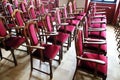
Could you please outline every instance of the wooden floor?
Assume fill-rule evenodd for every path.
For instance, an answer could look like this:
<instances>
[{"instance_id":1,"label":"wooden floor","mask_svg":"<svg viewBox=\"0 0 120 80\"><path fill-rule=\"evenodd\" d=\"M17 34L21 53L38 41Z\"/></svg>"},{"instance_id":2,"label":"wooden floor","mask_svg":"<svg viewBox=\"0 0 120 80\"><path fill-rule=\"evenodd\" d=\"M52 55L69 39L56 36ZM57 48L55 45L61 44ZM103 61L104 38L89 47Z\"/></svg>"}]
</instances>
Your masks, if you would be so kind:
<instances>
[{"instance_id":1,"label":"wooden floor","mask_svg":"<svg viewBox=\"0 0 120 80\"><path fill-rule=\"evenodd\" d=\"M16 57L18 62L18 66L15 67L14 64L5 60L0 61L0 80L49 80L49 76L40 72L33 70L31 77L30 74L30 56L26 53L21 51L17 51L16 49L15 54ZM116 45L115 36L114 32L113 27L109 26L107 26L107 44L108 52L107 50L108 62L108 75L107 80L120 80L120 63L119 65L120 60L118 58L118 54L119 54L117 50L116 51L117 46ZM71 49L70 47L69 51L65 52L64 55L62 62L59 66L56 61L53 61L53 79L51 80L72 80L73 75L75 70L75 63L76 65L75 55L74 40L72 43ZM92 75L82 72L78 72L76 76L76 80L93 80L93 79ZM47 63L42 63L42 66L40 67L39 62L40 61L34 60L35 67L40 68L41 68L44 70L49 71L49 67ZM11 55L8 54L10 53L9 51L5 52L7 51L2 50L4 56L7 57L11 58ZM95 79L94 80L102 80L99 78ZM66 51L65 49L64 51Z\"/></svg>"}]
</instances>

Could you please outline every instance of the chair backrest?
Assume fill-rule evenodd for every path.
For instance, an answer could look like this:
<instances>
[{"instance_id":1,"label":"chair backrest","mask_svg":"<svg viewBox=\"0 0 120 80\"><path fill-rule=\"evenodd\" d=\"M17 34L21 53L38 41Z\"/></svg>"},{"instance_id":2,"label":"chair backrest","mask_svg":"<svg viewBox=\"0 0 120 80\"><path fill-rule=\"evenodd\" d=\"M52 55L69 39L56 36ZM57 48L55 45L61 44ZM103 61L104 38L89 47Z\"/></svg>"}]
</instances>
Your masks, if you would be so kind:
<instances>
[{"instance_id":1,"label":"chair backrest","mask_svg":"<svg viewBox=\"0 0 120 80\"><path fill-rule=\"evenodd\" d=\"M51 16L50 14L46 14L45 18L47 31L49 32L53 32L53 28Z\"/></svg>"},{"instance_id":2,"label":"chair backrest","mask_svg":"<svg viewBox=\"0 0 120 80\"><path fill-rule=\"evenodd\" d=\"M14 0L14 4L17 9L19 4L18 0Z\"/></svg>"},{"instance_id":3,"label":"chair backrest","mask_svg":"<svg viewBox=\"0 0 120 80\"><path fill-rule=\"evenodd\" d=\"M89 34L88 29L88 22L87 17L83 18L85 19L84 26L83 25L84 34L84 38L88 38L88 32Z\"/></svg>"},{"instance_id":4,"label":"chair backrest","mask_svg":"<svg viewBox=\"0 0 120 80\"><path fill-rule=\"evenodd\" d=\"M8 0L2 0L2 5L5 6L6 4L7 2L8 4Z\"/></svg>"},{"instance_id":5,"label":"chair backrest","mask_svg":"<svg viewBox=\"0 0 120 80\"><path fill-rule=\"evenodd\" d=\"M6 23L5 25L6 21L5 18L1 16L0 17L0 35L1 37L5 37L7 34Z\"/></svg>"},{"instance_id":6,"label":"chair backrest","mask_svg":"<svg viewBox=\"0 0 120 80\"><path fill-rule=\"evenodd\" d=\"M27 0L23 0L23 2L26 4L24 5L28 5L28 1Z\"/></svg>"},{"instance_id":7,"label":"chair backrest","mask_svg":"<svg viewBox=\"0 0 120 80\"><path fill-rule=\"evenodd\" d=\"M63 13L65 18L69 17L68 16L67 11L67 7L65 3L64 6L64 13Z\"/></svg>"},{"instance_id":8,"label":"chair backrest","mask_svg":"<svg viewBox=\"0 0 120 80\"><path fill-rule=\"evenodd\" d=\"M77 7L76 0L73 0L73 10L76 11Z\"/></svg>"},{"instance_id":9,"label":"chair backrest","mask_svg":"<svg viewBox=\"0 0 120 80\"><path fill-rule=\"evenodd\" d=\"M83 53L83 39L82 30L77 30L77 34L75 38L75 46L76 52L76 56L81 56Z\"/></svg>"},{"instance_id":10,"label":"chair backrest","mask_svg":"<svg viewBox=\"0 0 120 80\"><path fill-rule=\"evenodd\" d=\"M30 5L29 9L28 7L28 12L31 19L36 19L36 15L35 8L33 5Z\"/></svg>"},{"instance_id":11,"label":"chair backrest","mask_svg":"<svg viewBox=\"0 0 120 80\"><path fill-rule=\"evenodd\" d=\"M15 9L13 13L12 14L13 19L14 19L16 24L19 26L25 26L23 14L21 10Z\"/></svg>"},{"instance_id":12,"label":"chair backrest","mask_svg":"<svg viewBox=\"0 0 120 80\"><path fill-rule=\"evenodd\" d=\"M45 9L45 5L43 4L41 4L40 9L40 14L45 14L46 13Z\"/></svg>"},{"instance_id":13,"label":"chair backrest","mask_svg":"<svg viewBox=\"0 0 120 80\"><path fill-rule=\"evenodd\" d=\"M39 44L38 35L37 37L38 33L38 29L37 24L35 21L32 20L28 21L24 30L24 33L26 38L29 38L29 41L26 42L29 42L30 45L35 46Z\"/></svg>"},{"instance_id":14,"label":"chair backrest","mask_svg":"<svg viewBox=\"0 0 120 80\"><path fill-rule=\"evenodd\" d=\"M61 24L61 17L60 19L61 16L59 8L56 8L56 12L57 22L59 24Z\"/></svg>"},{"instance_id":15,"label":"chair backrest","mask_svg":"<svg viewBox=\"0 0 120 80\"><path fill-rule=\"evenodd\" d=\"M73 8L72 10L73 6L72 8L72 2L70 2L69 1L68 6L69 13L73 13Z\"/></svg>"},{"instance_id":16,"label":"chair backrest","mask_svg":"<svg viewBox=\"0 0 120 80\"><path fill-rule=\"evenodd\" d=\"M23 2L20 2L19 6L22 11L23 12L27 12L26 3L22 1Z\"/></svg>"},{"instance_id":17,"label":"chair backrest","mask_svg":"<svg viewBox=\"0 0 120 80\"><path fill-rule=\"evenodd\" d=\"M12 15L13 11L13 9L12 4L8 3L6 3L5 8L10 16Z\"/></svg>"},{"instance_id":18,"label":"chair backrest","mask_svg":"<svg viewBox=\"0 0 120 80\"><path fill-rule=\"evenodd\" d=\"M30 5L34 5L34 0L30 0L29 5L30 7Z\"/></svg>"}]
</instances>

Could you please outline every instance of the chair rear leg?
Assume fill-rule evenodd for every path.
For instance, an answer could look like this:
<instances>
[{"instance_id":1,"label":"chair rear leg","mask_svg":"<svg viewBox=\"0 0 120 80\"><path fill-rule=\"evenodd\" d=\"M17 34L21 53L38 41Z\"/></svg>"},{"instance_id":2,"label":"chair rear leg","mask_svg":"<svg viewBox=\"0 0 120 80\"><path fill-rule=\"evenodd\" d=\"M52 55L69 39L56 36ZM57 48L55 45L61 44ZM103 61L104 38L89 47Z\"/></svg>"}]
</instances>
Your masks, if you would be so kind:
<instances>
[{"instance_id":1,"label":"chair rear leg","mask_svg":"<svg viewBox=\"0 0 120 80\"><path fill-rule=\"evenodd\" d=\"M17 66L17 62L14 54L14 49L11 49L11 52L13 59L15 66Z\"/></svg>"},{"instance_id":2,"label":"chair rear leg","mask_svg":"<svg viewBox=\"0 0 120 80\"><path fill-rule=\"evenodd\" d=\"M3 57L2 56L2 52L0 47L0 55L1 61Z\"/></svg>"},{"instance_id":3,"label":"chair rear leg","mask_svg":"<svg viewBox=\"0 0 120 80\"><path fill-rule=\"evenodd\" d=\"M50 80L53 78L52 67L52 61L50 59L49 63L50 69Z\"/></svg>"}]
</instances>

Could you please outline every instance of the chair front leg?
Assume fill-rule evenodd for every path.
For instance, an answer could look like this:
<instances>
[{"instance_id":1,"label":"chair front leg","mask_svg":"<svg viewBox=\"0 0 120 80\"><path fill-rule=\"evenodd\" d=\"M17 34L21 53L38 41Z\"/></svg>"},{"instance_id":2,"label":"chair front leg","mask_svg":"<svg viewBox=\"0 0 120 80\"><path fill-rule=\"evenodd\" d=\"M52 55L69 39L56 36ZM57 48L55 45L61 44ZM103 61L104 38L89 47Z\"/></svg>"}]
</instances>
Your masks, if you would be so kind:
<instances>
[{"instance_id":1,"label":"chair front leg","mask_svg":"<svg viewBox=\"0 0 120 80\"><path fill-rule=\"evenodd\" d=\"M52 60L49 61L50 71L50 80L53 78L52 67Z\"/></svg>"}]
</instances>

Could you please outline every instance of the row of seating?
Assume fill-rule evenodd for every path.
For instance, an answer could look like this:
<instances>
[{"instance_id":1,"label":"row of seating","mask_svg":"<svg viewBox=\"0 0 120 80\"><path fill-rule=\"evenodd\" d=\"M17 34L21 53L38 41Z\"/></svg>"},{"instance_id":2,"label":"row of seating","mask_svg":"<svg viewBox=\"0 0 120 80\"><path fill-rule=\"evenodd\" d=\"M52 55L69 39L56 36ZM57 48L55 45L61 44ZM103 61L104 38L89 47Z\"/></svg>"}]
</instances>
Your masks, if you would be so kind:
<instances>
[{"instance_id":1,"label":"row of seating","mask_svg":"<svg viewBox=\"0 0 120 80\"><path fill-rule=\"evenodd\" d=\"M18 64L14 54L14 50L16 50L21 45L27 48L27 53L30 54L31 69L31 73L33 69L34 69L49 75L51 80L53 76L52 69L52 61L58 54L59 60L58 58L59 65L63 57L63 50L64 44L68 43L67 44L67 50L70 48L72 40L74 39L75 32L76 26L78 26L80 21L74 18L69 19L65 18L62 20L61 17L65 15L63 14L67 12L66 6L61 7L61 9L59 8L53 8L53 10L50 10L43 5L45 4L41 4L41 6L37 8L41 9L41 11L37 11L36 7L36 6L32 4L33 3L32 0L31 0L31 4L27 7L28 9L25 8L26 4L23 2L18 3L21 5L15 7L7 1L5 0L3 6L3 12L1 12L0 23L1 21L0 32L0 48L2 48L8 51L9 50L10 50L13 57L13 61L6 58L2 56L2 52L0 52L0 55L1 59L6 59L12 62L14 62L15 66ZM50 67L50 73L45 72L41 70L37 69L33 67L33 58L35 58L39 60L44 62L48 62ZM63 21L64 21L64 23L62 22ZM54 22L55 24L52 23ZM24 45L22 44L25 43ZM71 4L70 6L72 6Z\"/></svg>"},{"instance_id":2,"label":"row of seating","mask_svg":"<svg viewBox=\"0 0 120 80\"><path fill-rule=\"evenodd\" d=\"M27 53L30 54L31 69L31 73L33 69L34 69L49 75L51 80L53 76L52 69L52 60L57 56L59 57L58 62L60 64L62 59L64 58L63 49L65 45L69 51L71 44L71 42L75 39L76 52L77 56L76 58L77 60L77 67L79 66L79 58L84 64L84 61L89 61L89 62L87 62L89 68L87 71L95 69L94 73L99 75L99 73L103 75L103 80L105 80L107 75L107 60L106 53L107 55L106 35L106 19L105 15L96 15L96 4L91 5L91 7L87 14L85 13L84 12L83 8L82 8L78 11L76 4L76 0L72 1L74 2L69 2L68 5L64 5L59 7L54 7L51 9L46 8L42 2L41 5L36 7L36 5L32 4L33 2L32 1L34 0L30 0L30 3L25 12L24 13L25 7L25 5L21 5L21 7L13 8L11 3L7 2L3 5L5 10L2 13L3 16L0 17L0 25L1 23L0 30L0 48L4 48L6 50L10 50L12 54L14 60L13 61L16 66L17 64L17 60L15 59L14 50L16 50L21 45L27 48ZM37 69L33 67L33 58L35 58L43 62L48 62L50 67L50 73L45 72L41 70ZM88 50L93 52L97 54L84 54L84 57L82 48L83 49L84 47L86 51ZM2 52L0 52L0 56L2 60L3 59ZM82 66L82 64L81 67L85 68L86 65ZM83 31L79 30L79 28L81 29L82 27ZM90 58L90 60L88 59L83 59L86 58ZM98 65L98 69L93 67L97 67ZM94 61L93 59L98 59ZM78 68L76 68L76 72L77 70ZM28 2L24 3L27 4ZM23 45L21 44L26 43ZM25 2L20 3L21 4ZM96 64L93 63L98 63ZM94 65L92 66L89 65Z\"/></svg>"},{"instance_id":3,"label":"row of seating","mask_svg":"<svg viewBox=\"0 0 120 80\"><path fill-rule=\"evenodd\" d=\"M94 4L91 4L87 15L84 19L84 23L83 27L79 29L79 27L77 30L75 40L76 57L76 62L77 60L76 67L75 74L74 73L73 80L75 79L75 75L76 75L78 69L79 70L84 71L90 73L94 75L93 78L93 79L97 77L96 76L102 77L102 80L106 80L107 74L107 70L108 66L107 68L108 63L107 58L107 51L106 34L106 20L107 22L106 18L105 13L98 11L100 12L98 12L96 11L98 6L96 6L96 3L92 3Z\"/></svg>"}]
</instances>

